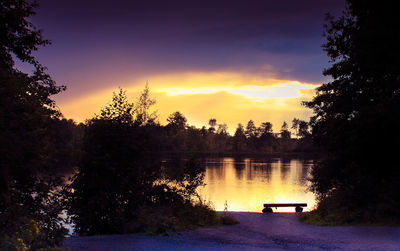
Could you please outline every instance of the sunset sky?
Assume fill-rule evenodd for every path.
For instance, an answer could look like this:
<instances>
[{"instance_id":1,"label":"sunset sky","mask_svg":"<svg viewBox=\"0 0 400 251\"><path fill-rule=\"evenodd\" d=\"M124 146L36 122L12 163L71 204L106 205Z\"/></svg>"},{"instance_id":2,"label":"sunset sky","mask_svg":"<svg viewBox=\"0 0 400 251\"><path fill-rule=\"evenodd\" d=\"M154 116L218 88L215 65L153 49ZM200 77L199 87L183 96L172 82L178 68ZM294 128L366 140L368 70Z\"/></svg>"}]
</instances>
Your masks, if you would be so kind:
<instances>
[{"instance_id":1,"label":"sunset sky","mask_svg":"<svg viewBox=\"0 0 400 251\"><path fill-rule=\"evenodd\" d=\"M245 124L252 118L257 124L268 121L274 124L274 130L278 132L283 121L289 122L295 117L307 120L312 114L310 110L301 106L301 101L310 99L314 92L314 88L328 79L322 75L322 70L328 66L329 59L321 49L324 17L327 12L338 16L344 7L344 0L317 0L299 1L295 0L233 1L74 1L38 0L40 6L32 20L35 25L44 31L44 37L52 41L52 45L43 48L35 54L41 63L48 67L48 71L58 83L67 85L67 91L54 97L64 116L80 122L91 117L110 101L113 92L120 87L126 90L129 97L134 101L148 81L152 95L156 98L160 124L165 124L167 116L176 111L182 112L187 118L189 124L199 127L207 124L210 118L216 118L218 123L227 123L230 132L234 132L239 122Z\"/></svg>"}]
</instances>

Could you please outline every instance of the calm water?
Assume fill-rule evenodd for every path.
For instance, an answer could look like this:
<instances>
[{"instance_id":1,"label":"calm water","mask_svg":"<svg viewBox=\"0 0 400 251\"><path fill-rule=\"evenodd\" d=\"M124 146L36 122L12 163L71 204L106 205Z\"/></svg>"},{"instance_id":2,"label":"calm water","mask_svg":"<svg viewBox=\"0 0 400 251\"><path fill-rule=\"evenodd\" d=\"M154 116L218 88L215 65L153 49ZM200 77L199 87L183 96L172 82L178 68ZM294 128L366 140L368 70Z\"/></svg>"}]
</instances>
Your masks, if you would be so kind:
<instances>
[{"instance_id":1,"label":"calm water","mask_svg":"<svg viewBox=\"0 0 400 251\"><path fill-rule=\"evenodd\" d=\"M263 208L263 203L307 203L308 207L303 209L307 211L311 210L315 204L315 197L313 193L307 190L309 184L308 180L313 162L309 160L289 159L276 158L268 159L246 158L208 158L203 162L206 167L205 178L206 186L199 189L199 192L204 200L211 201L216 210L220 211L224 210L224 203L227 201L229 211L245 211L260 212ZM273 208L274 212L294 212L294 208Z\"/></svg>"},{"instance_id":2,"label":"calm water","mask_svg":"<svg viewBox=\"0 0 400 251\"><path fill-rule=\"evenodd\" d=\"M203 163L206 168L204 181L207 185L198 189L203 200L210 201L217 211L223 211L225 202L227 201L229 211L241 211L260 212L263 208L263 203L307 203L308 207L303 210L308 211L314 207L315 203L315 197L313 193L307 190L309 184L308 180L313 162L312 160L289 159L279 158L266 159L252 158L204 158ZM274 212L294 212L294 208L273 208ZM70 224L66 225L71 235L73 232L73 225Z\"/></svg>"}]
</instances>

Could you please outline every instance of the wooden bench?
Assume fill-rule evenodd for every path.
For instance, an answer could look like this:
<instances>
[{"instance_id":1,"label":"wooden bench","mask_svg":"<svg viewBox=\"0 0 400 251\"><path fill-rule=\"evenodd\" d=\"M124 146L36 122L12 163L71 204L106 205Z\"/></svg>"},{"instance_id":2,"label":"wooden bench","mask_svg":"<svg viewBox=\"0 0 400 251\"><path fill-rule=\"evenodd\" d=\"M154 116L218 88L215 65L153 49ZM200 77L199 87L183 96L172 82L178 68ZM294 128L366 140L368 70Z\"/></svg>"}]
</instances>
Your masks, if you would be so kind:
<instances>
[{"instance_id":1,"label":"wooden bench","mask_svg":"<svg viewBox=\"0 0 400 251\"><path fill-rule=\"evenodd\" d=\"M295 207L295 211L297 212L301 212L303 211L303 207L307 207L307 203L276 203L274 204L264 204L264 209L261 211L264 213L271 213L273 212L272 207L276 207L274 208L281 207Z\"/></svg>"}]
</instances>

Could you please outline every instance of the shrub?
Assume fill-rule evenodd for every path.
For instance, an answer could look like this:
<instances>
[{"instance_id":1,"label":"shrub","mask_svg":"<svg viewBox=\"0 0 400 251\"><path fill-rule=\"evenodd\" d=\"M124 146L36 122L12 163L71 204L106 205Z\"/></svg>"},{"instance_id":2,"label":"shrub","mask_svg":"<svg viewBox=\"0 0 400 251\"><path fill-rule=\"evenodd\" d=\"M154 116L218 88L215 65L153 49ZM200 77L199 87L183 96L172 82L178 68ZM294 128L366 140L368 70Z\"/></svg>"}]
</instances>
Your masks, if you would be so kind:
<instances>
[{"instance_id":1,"label":"shrub","mask_svg":"<svg viewBox=\"0 0 400 251\"><path fill-rule=\"evenodd\" d=\"M11 236L7 235L0 237L0 250L9 251L28 251L32 250L47 251L64 251L56 246L53 247L43 244L43 238L40 231L38 222L34 221L35 220L30 220L28 224L25 225L22 232L18 234L18 232Z\"/></svg>"}]
</instances>

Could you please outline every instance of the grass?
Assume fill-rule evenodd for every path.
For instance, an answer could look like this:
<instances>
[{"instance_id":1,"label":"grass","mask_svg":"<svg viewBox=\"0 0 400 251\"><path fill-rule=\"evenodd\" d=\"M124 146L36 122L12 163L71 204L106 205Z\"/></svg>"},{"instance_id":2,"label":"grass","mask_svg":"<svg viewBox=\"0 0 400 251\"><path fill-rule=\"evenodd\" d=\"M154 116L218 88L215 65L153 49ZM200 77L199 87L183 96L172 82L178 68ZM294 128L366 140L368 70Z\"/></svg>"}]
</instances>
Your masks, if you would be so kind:
<instances>
[{"instance_id":1,"label":"grass","mask_svg":"<svg viewBox=\"0 0 400 251\"><path fill-rule=\"evenodd\" d=\"M239 221L233 216L228 213L223 212L219 217L220 217L220 224L225 225L232 225L239 224Z\"/></svg>"},{"instance_id":2,"label":"grass","mask_svg":"<svg viewBox=\"0 0 400 251\"><path fill-rule=\"evenodd\" d=\"M299 217L299 221L306 224L321 226L400 226L400 219L392 217L384 216L377 216L373 215L365 216L361 218L356 216L361 214L356 212L346 213L331 210L333 211L330 213L324 214L317 210L303 213Z\"/></svg>"},{"instance_id":3,"label":"grass","mask_svg":"<svg viewBox=\"0 0 400 251\"><path fill-rule=\"evenodd\" d=\"M226 225L233 225L239 223L233 216L226 212L217 213L211 205L203 202L194 204L190 203L173 207L153 208L143 208L139 214L139 217L134 221L127 223L124 232L131 232L141 233L145 235L174 235L182 231L194 229L201 227L206 227Z\"/></svg>"},{"instance_id":4,"label":"grass","mask_svg":"<svg viewBox=\"0 0 400 251\"><path fill-rule=\"evenodd\" d=\"M299 217L299 221L306 224L321 226L326 226L343 225L335 219L338 218L334 215L329 215L326 217L321 216L317 211L310 211L312 212L308 212L302 213Z\"/></svg>"}]
</instances>

